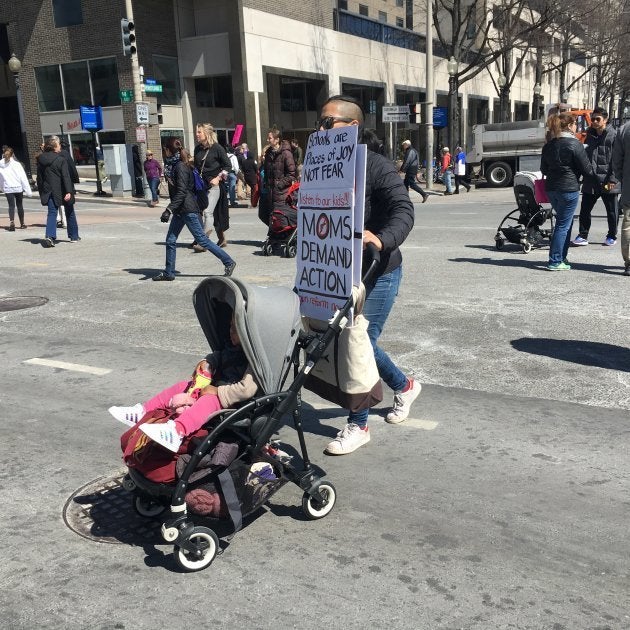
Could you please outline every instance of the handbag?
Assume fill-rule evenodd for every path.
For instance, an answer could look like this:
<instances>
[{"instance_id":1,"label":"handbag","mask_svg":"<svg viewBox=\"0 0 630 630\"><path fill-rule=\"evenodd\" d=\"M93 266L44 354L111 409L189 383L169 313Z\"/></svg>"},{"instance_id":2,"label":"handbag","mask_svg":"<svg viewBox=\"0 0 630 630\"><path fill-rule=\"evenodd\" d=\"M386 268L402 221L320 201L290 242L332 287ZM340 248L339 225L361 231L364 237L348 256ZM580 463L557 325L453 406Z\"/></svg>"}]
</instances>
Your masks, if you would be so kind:
<instances>
[{"instance_id":1,"label":"handbag","mask_svg":"<svg viewBox=\"0 0 630 630\"><path fill-rule=\"evenodd\" d=\"M537 203L550 203L546 192L545 179L535 179L534 182L534 187L535 199Z\"/></svg>"},{"instance_id":2,"label":"handbag","mask_svg":"<svg viewBox=\"0 0 630 630\"><path fill-rule=\"evenodd\" d=\"M305 388L327 400L353 412L370 408L383 400L382 384L380 379L372 345L367 332L369 322L361 313L365 299L365 288L362 283L358 288L352 289L355 296L355 311L353 324L345 327L328 347L321 358L312 369L305 383ZM309 318L302 318L306 331L320 333L326 330L328 322Z\"/></svg>"}]
</instances>

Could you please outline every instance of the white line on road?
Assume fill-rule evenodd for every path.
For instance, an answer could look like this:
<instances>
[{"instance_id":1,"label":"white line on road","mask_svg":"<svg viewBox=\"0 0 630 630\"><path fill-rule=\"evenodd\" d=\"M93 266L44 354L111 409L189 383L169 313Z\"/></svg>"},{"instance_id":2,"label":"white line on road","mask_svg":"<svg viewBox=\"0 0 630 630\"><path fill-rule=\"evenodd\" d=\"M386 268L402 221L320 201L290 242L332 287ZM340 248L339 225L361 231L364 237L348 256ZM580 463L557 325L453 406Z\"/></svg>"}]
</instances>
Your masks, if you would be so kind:
<instances>
[{"instance_id":1,"label":"white line on road","mask_svg":"<svg viewBox=\"0 0 630 630\"><path fill-rule=\"evenodd\" d=\"M37 365L79 372L92 374L100 376L110 373L112 369L101 368L85 365L39 358L33 358L22 362L26 364Z\"/></svg>"}]
</instances>

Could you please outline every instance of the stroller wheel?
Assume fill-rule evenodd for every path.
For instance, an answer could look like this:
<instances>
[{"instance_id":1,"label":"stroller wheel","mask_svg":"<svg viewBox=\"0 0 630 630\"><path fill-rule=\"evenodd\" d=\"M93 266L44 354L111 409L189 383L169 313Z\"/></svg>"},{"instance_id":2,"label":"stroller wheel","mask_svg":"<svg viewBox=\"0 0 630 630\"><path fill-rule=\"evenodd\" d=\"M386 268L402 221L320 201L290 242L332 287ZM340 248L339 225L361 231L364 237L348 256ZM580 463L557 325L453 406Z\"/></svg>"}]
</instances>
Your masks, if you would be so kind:
<instances>
[{"instance_id":1,"label":"stroller wheel","mask_svg":"<svg viewBox=\"0 0 630 630\"><path fill-rule=\"evenodd\" d=\"M523 253L527 254L531 252L532 248L532 244L528 242L522 244L522 249Z\"/></svg>"},{"instance_id":2,"label":"stroller wheel","mask_svg":"<svg viewBox=\"0 0 630 630\"><path fill-rule=\"evenodd\" d=\"M265 242L262 247L262 251L263 255L268 256L272 255L273 253L273 246L270 242Z\"/></svg>"},{"instance_id":3,"label":"stroller wheel","mask_svg":"<svg viewBox=\"0 0 630 630\"><path fill-rule=\"evenodd\" d=\"M501 250L504 246L505 242L505 239L501 238L495 238L495 246L497 250Z\"/></svg>"},{"instance_id":4,"label":"stroller wheel","mask_svg":"<svg viewBox=\"0 0 630 630\"><path fill-rule=\"evenodd\" d=\"M133 506L136 512L141 516L145 518L154 518L165 512L166 506L159 502L143 496L135 496L133 500Z\"/></svg>"},{"instance_id":5,"label":"stroller wheel","mask_svg":"<svg viewBox=\"0 0 630 630\"><path fill-rule=\"evenodd\" d=\"M183 546L175 546L174 551L174 558L179 567L190 572L202 570L209 566L216 556L219 546L219 541L215 532L209 528L203 527L195 527L190 534L183 542Z\"/></svg>"},{"instance_id":6,"label":"stroller wheel","mask_svg":"<svg viewBox=\"0 0 630 630\"><path fill-rule=\"evenodd\" d=\"M336 501L336 492L334 486L328 482L323 482L316 488L324 501L318 501L306 491L302 499L302 508L304 513L309 519L314 520L320 519L328 515L332 510Z\"/></svg>"},{"instance_id":7,"label":"stroller wheel","mask_svg":"<svg viewBox=\"0 0 630 630\"><path fill-rule=\"evenodd\" d=\"M122 485L125 490L129 492L133 492L136 488L136 484L131 478L128 474L124 476L122 481Z\"/></svg>"},{"instance_id":8,"label":"stroller wheel","mask_svg":"<svg viewBox=\"0 0 630 630\"><path fill-rule=\"evenodd\" d=\"M294 245L289 245L286 249L286 256L289 258L295 258L295 257L297 253L297 247Z\"/></svg>"}]
</instances>

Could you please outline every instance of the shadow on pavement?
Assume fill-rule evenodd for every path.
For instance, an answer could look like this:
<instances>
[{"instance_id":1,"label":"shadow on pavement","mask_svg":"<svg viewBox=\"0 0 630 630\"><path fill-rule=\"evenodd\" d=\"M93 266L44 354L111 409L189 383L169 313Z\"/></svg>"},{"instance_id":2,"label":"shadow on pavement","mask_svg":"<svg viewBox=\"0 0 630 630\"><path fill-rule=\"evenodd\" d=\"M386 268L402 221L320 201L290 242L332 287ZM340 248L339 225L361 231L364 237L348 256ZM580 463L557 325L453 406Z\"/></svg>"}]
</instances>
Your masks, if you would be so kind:
<instances>
[{"instance_id":1,"label":"shadow on pavement","mask_svg":"<svg viewBox=\"0 0 630 630\"><path fill-rule=\"evenodd\" d=\"M610 344L577 340L563 340L543 338L520 338L510 342L515 349L520 351L549 357L582 365L597 367L625 372L630 372L630 349Z\"/></svg>"},{"instance_id":2,"label":"shadow on pavement","mask_svg":"<svg viewBox=\"0 0 630 630\"><path fill-rule=\"evenodd\" d=\"M470 258L450 258L448 262L469 263L507 267L521 267L540 270L547 271L547 262L538 260L514 259ZM623 275L623 267L621 262L617 264L607 265L576 262L572 260L568 260L573 270L616 275Z\"/></svg>"}]
</instances>

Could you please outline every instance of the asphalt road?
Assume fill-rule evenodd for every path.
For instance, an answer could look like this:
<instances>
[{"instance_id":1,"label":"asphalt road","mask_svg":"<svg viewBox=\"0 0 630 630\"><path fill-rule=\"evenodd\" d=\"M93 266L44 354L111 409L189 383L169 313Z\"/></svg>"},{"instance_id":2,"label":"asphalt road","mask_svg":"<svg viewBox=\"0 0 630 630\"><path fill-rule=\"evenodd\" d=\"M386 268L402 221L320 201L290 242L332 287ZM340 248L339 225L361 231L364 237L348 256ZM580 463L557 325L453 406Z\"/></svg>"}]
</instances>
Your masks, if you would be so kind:
<instances>
[{"instance_id":1,"label":"asphalt road","mask_svg":"<svg viewBox=\"0 0 630 630\"><path fill-rule=\"evenodd\" d=\"M514 245L497 252L493 239L499 220L515 205L511 190L478 190L455 197L437 197L417 206L416 228L404 246L404 285L381 342L401 366L423 383L423 391L404 425L390 426L382 421L391 393L371 417L372 442L348 457L328 458L321 451L345 420L340 410L306 393L305 418L310 456L337 488L338 502L331 515L320 521L305 521L300 508L301 492L286 485L205 572L177 573L168 544L109 544L80 537L63 522L67 499L89 483L113 477L122 468L118 439L122 428L105 410L112 404L135 403L186 373L208 347L191 305L192 290L206 275L223 270L214 257L178 249L178 277L173 283L153 283L148 278L163 268L165 226L158 221L160 210L86 199L77 206L82 242L43 249L36 240L43 235L44 211L35 201L27 202L27 231L0 231L0 305L20 296L48 298L43 306L0 313L0 407L4 417L0 492L5 559L0 566L2 629L281 628L530 629L630 628L628 515L630 375L630 287L618 249L594 245L571 252L571 272L545 272L547 248L524 254ZM265 229L250 208L233 211L228 248L238 264L235 275L248 283L292 285L294 261L259 255ZM603 241L606 232L603 207L596 206L591 241ZM34 358L76 364L71 370L31 362ZM290 447L296 445L294 430L284 426L279 437ZM7 224L3 197L1 227Z\"/></svg>"}]
</instances>

